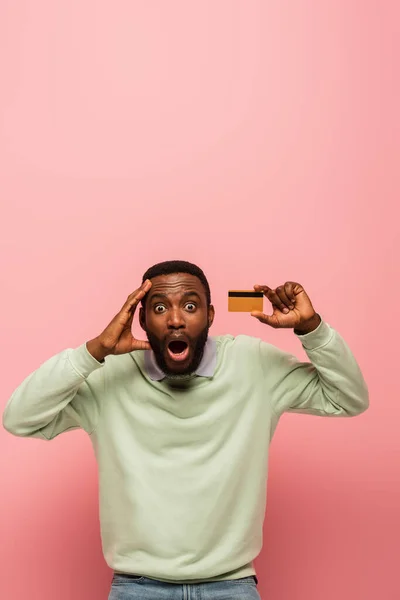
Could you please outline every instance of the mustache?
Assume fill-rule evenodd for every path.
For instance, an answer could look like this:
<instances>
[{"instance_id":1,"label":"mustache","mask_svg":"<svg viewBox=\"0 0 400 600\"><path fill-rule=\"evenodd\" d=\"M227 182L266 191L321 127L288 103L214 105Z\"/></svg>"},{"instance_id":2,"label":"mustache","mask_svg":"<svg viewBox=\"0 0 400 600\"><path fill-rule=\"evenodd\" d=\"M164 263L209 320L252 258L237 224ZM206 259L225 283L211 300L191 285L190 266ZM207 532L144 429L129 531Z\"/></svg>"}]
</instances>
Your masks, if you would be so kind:
<instances>
[{"instance_id":1,"label":"mustache","mask_svg":"<svg viewBox=\"0 0 400 600\"><path fill-rule=\"evenodd\" d=\"M185 333L186 334L168 334L161 338L159 338L152 333L146 330L147 337L150 338L156 342L160 348L167 348L170 343L178 341L184 342L191 348L195 348L197 344L202 337L203 331L198 337L194 338Z\"/></svg>"}]
</instances>

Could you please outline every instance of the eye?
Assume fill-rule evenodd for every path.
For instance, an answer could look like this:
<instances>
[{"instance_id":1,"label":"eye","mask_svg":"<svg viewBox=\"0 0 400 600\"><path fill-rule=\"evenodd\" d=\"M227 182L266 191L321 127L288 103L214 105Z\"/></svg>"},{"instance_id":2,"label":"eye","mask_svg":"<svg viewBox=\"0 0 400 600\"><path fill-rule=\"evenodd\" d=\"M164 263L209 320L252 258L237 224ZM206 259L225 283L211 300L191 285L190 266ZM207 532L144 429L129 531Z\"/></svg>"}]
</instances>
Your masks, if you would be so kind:
<instances>
[{"instance_id":1,"label":"eye","mask_svg":"<svg viewBox=\"0 0 400 600\"><path fill-rule=\"evenodd\" d=\"M165 307L164 305L160 304L156 305L155 305L154 309L156 313L162 313L163 311L157 309L164 309Z\"/></svg>"},{"instance_id":2,"label":"eye","mask_svg":"<svg viewBox=\"0 0 400 600\"><path fill-rule=\"evenodd\" d=\"M190 307L192 308L188 311L190 312L194 312L192 311L196 310L196 304L195 304L192 302L186 304L186 308Z\"/></svg>"}]
</instances>

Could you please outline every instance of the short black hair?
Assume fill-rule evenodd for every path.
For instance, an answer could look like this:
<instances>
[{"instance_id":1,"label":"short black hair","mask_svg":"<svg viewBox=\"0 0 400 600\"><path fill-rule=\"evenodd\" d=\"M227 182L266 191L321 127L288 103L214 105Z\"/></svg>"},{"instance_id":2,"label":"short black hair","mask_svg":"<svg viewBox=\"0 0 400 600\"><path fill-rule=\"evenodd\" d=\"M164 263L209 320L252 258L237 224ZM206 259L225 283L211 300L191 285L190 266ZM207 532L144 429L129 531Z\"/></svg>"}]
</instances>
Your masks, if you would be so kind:
<instances>
[{"instance_id":1,"label":"short black hair","mask_svg":"<svg viewBox=\"0 0 400 600\"><path fill-rule=\"evenodd\" d=\"M201 282L205 290L208 308L211 304L211 294L208 281L202 269L196 265L186 261L174 260L158 263L149 268L144 274L142 279L142 283L147 279L151 279L154 277L161 275L166 275L180 273L187 273L196 276ZM142 305L145 306L145 296L142 300Z\"/></svg>"}]
</instances>

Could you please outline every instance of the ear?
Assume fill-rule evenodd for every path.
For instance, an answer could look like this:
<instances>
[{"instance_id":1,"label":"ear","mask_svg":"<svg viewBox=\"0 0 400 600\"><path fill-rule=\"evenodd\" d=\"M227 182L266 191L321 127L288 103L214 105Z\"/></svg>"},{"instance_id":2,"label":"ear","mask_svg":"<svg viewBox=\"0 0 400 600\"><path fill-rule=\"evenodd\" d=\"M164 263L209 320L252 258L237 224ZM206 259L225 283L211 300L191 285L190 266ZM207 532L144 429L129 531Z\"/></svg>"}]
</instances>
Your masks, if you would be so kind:
<instances>
[{"instance_id":1,"label":"ear","mask_svg":"<svg viewBox=\"0 0 400 600\"><path fill-rule=\"evenodd\" d=\"M213 323L215 315L215 310L213 305L210 305L209 309L208 310L208 320L209 326L210 328Z\"/></svg>"},{"instance_id":2,"label":"ear","mask_svg":"<svg viewBox=\"0 0 400 600\"><path fill-rule=\"evenodd\" d=\"M145 332L146 328L146 324L145 311L143 307L140 307L139 312L139 322L141 327Z\"/></svg>"}]
</instances>

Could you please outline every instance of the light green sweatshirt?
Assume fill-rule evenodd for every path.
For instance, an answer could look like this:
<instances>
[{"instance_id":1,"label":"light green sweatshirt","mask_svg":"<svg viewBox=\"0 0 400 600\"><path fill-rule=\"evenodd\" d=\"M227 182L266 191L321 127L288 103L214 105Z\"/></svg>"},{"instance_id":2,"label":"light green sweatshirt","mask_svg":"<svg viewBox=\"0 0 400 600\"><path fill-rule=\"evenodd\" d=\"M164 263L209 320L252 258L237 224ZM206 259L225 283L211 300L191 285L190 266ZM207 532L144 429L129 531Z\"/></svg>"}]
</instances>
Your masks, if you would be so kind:
<instances>
[{"instance_id":1,"label":"light green sweatshirt","mask_svg":"<svg viewBox=\"0 0 400 600\"><path fill-rule=\"evenodd\" d=\"M65 431L81 427L90 435L99 468L100 520L103 551L107 563L114 571L136 574L173 583L191 583L239 578L255 574L253 562L262 549L262 531L265 512L269 445L280 416L286 411L333 417L352 417L366 410L369 403L367 387L353 354L340 335L323 320L315 331L299 337L311 362L301 362L295 357L262 340L244 335L216 336L217 362L213 377L194 376L187 381L151 380L144 367L144 351L106 358L104 363L97 362L88 352L85 344L75 349L67 349L45 362L16 389L6 406L3 417L4 428L15 435L50 440Z\"/></svg>"}]
</instances>

